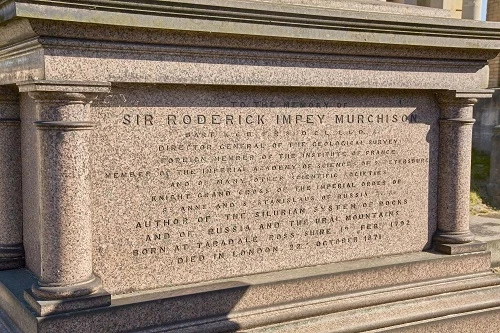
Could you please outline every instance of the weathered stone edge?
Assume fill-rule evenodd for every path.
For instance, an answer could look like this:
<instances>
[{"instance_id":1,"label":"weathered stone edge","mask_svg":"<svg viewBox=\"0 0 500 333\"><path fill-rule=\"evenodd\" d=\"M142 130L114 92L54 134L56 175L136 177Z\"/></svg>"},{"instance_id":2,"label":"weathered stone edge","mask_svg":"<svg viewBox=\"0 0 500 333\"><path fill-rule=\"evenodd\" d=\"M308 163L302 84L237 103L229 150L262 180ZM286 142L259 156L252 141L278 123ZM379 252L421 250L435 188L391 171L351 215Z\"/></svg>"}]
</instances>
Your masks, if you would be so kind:
<instances>
[{"instance_id":1,"label":"weathered stone edge","mask_svg":"<svg viewBox=\"0 0 500 333\"><path fill-rule=\"evenodd\" d=\"M39 0L35 1L17 1L12 0L0 2L0 23L15 18L23 18L57 20L149 28L169 29L269 36L335 40L349 42L390 43L414 45L443 46L443 37L453 40L453 47L500 49L500 25L494 23L434 17L413 17L383 13L372 13L260 2L256 10L256 2L232 0L223 1L193 0L180 2L160 1L119 2L106 0L62 1Z\"/></svg>"}]
</instances>

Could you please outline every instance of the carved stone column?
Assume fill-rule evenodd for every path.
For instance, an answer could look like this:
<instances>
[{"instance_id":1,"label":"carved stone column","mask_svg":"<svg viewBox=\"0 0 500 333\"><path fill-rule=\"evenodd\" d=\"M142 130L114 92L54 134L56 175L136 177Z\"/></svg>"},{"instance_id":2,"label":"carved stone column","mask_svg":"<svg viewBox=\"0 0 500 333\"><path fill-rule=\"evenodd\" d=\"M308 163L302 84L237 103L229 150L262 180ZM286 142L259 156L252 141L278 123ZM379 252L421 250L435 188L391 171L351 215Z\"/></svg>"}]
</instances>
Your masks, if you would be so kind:
<instances>
[{"instance_id":1,"label":"carved stone column","mask_svg":"<svg viewBox=\"0 0 500 333\"><path fill-rule=\"evenodd\" d=\"M22 233L22 190L21 185L22 181L21 154L21 137L18 96L17 92L7 88L0 86L0 194L0 270L22 267L24 264L24 255Z\"/></svg>"},{"instance_id":2,"label":"carved stone column","mask_svg":"<svg viewBox=\"0 0 500 333\"><path fill-rule=\"evenodd\" d=\"M475 121L472 117L473 113L473 105L477 102L477 98L484 98L492 96L490 91L460 92L451 91L439 95L439 102L441 110L440 119L438 195L438 213L437 230L434 236L435 248L439 251L451 254L455 253L477 251L486 249L484 243L473 242L474 236L469 229L469 212L472 130L472 126ZM457 246L457 244L468 244L465 246Z\"/></svg>"},{"instance_id":3,"label":"carved stone column","mask_svg":"<svg viewBox=\"0 0 500 333\"><path fill-rule=\"evenodd\" d=\"M101 93L109 91L109 83L56 82L36 81L19 84L19 92L26 92L34 100L39 118L35 125L39 137L40 175L40 207L41 223L40 230L41 272L38 283L25 295L28 302L42 315L51 313L105 305L109 304L109 297L94 298L92 302L86 301L77 306L75 301L67 302L67 308L59 301L57 307L42 302L45 300L56 300L76 298L96 293L101 287L100 279L93 274L92 259L91 193L89 140L94 124L91 120L90 103Z\"/></svg>"}]
</instances>

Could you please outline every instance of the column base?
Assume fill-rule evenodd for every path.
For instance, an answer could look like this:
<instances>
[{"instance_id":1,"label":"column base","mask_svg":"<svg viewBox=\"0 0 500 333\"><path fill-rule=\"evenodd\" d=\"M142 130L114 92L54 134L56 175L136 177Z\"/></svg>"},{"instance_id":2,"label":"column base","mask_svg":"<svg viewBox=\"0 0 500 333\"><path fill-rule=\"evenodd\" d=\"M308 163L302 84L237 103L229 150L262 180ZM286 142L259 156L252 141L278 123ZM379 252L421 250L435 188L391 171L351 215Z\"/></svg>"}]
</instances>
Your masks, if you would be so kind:
<instances>
[{"instance_id":1,"label":"column base","mask_svg":"<svg viewBox=\"0 0 500 333\"><path fill-rule=\"evenodd\" d=\"M461 244L447 244L435 243L434 248L435 251L445 254L452 255L477 252L482 252L487 250L487 242L473 241L472 242Z\"/></svg>"},{"instance_id":2,"label":"column base","mask_svg":"<svg viewBox=\"0 0 500 333\"><path fill-rule=\"evenodd\" d=\"M0 270L5 270L19 268L24 267L24 249L21 243L14 245L0 245Z\"/></svg>"},{"instance_id":3,"label":"column base","mask_svg":"<svg viewBox=\"0 0 500 333\"><path fill-rule=\"evenodd\" d=\"M39 316L46 316L61 313L65 313L69 312L110 306L111 302L111 295L107 292L101 289L94 293L89 295L74 298L51 300L42 299L33 294L32 290L24 290L24 299L37 314Z\"/></svg>"},{"instance_id":4,"label":"column base","mask_svg":"<svg viewBox=\"0 0 500 333\"><path fill-rule=\"evenodd\" d=\"M469 243L473 241L475 237L473 233L469 231L453 232L449 232L437 231L433 238L433 239L435 243L444 244L462 244Z\"/></svg>"},{"instance_id":5,"label":"column base","mask_svg":"<svg viewBox=\"0 0 500 333\"><path fill-rule=\"evenodd\" d=\"M24 299L39 316L43 316L92 308L109 306L111 303L111 295L102 289L101 279L93 274L90 280L81 283L66 286L56 285L41 285L39 281L30 288L24 291Z\"/></svg>"},{"instance_id":6,"label":"column base","mask_svg":"<svg viewBox=\"0 0 500 333\"><path fill-rule=\"evenodd\" d=\"M32 286L31 290L32 294L38 298L48 300L59 300L68 298L72 298L86 296L94 293L101 289L102 284L100 278L94 275L92 275L90 279L86 281L75 284L67 285L45 283L39 282Z\"/></svg>"}]
</instances>

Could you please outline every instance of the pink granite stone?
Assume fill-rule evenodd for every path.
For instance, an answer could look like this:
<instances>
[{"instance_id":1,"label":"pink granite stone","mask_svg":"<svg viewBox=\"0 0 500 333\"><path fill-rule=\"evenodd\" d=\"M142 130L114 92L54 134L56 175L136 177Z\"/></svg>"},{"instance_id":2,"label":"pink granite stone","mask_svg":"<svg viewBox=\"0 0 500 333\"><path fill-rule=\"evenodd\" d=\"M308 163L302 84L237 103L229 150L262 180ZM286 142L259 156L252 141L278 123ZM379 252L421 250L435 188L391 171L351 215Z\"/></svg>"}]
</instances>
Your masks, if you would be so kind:
<instances>
[{"instance_id":1,"label":"pink granite stone","mask_svg":"<svg viewBox=\"0 0 500 333\"><path fill-rule=\"evenodd\" d=\"M23 233L28 269L0 271L0 307L27 333L156 331L195 332L309 332L386 330L424 325L439 328L449 315L462 320L456 329L469 327L478 311L498 323L500 279L489 271L490 256L482 243L472 242L467 216L471 102L492 92L477 90L487 87L487 62L500 50L500 30L498 24L452 20L442 10L415 8L380 1L294 0L245 1L235 0L143 1L31 2L14 0L0 4L0 84L18 84L20 95L22 161Z\"/></svg>"},{"instance_id":2,"label":"pink granite stone","mask_svg":"<svg viewBox=\"0 0 500 333\"><path fill-rule=\"evenodd\" d=\"M472 92L462 97L460 93L455 94L451 92L440 96L441 114L440 126L439 185L438 232L434 240L441 243L467 243L472 241L474 237L469 228L469 203L470 181L472 136L472 126L474 122L472 118L473 105L477 100Z\"/></svg>"},{"instance_id":3,"label":"pink granite stone","mask_svg":"<svg viewBox=\"0 0 500 333\"><path fill-rule=\"evenodd\" d=\"M38 154L39 138L34 123L38 118L35 102L25 94L20 94L21 123L22 143L22 163L23 219L23 238L26 255L25 259L27 268L36 275L40 276L42 267L41 263L40 250L40 200L41 195L39 186L33 184L39 184L40 180L40 172L39 163L40 155Z\"/></svg>"},{"instance_id":4,"label":"pink granite stone","mask_svg":"<svg viewBox=\"0 0 500 333\"><path fill-rule=\"evenodd\" d=\"M97 124L92 142L92 194L94 246L94 268L109 292L118 293L307 266L428 249L436 226L438 107L433 94L321 89L242 88L190 86L115 87L108 96L94 104Z\"/></svg>"},{"instance_id":5,"label":"pink granite stone","mask_svg":"<svg viewBox=\"0 0 500 333\"><path fill-rule=\"evenodd\" d=\"M89 102L96 97L97 92L107 90L107 84L83 84L63 83L55 84L51 82L43 81L19 84L20 92L27 92L35 102L36 114L39 120L28 131L38 131L37 135L39 158L36 162L39 176L37 183L41 198L37 200L40 210L38 237L39 254L41 269L38 282L31 290L38 298L55 299L87 295L100 289L100 280L93 275L92 264L92 236L90 198L90 174L89 151L90 131L95 124L89 121ZM50 310L41 310L41 314Z\"/></svg>"}]
</instances>

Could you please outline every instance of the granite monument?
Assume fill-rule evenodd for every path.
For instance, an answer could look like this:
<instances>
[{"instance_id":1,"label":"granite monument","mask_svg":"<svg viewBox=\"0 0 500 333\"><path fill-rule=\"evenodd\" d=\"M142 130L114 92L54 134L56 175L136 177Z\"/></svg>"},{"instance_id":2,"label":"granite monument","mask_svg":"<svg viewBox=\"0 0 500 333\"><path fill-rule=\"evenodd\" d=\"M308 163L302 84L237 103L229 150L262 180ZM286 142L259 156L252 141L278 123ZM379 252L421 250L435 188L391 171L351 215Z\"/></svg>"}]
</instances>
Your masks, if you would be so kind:
<instances>
[{"instance_id":1,"label":"granite monument","mask_svg":"<svg viewBox=\"0 0 500 333\"><path fill-rule=\"evenodd\" d=\"M470 158L474 103L493 94L487 88L487 61L500 52L499 24L451 19L446 11L373 1L135 1L8 1L0 2L0 296L4 322L15 332L353 332L365 331L436 332L472 327L482 332L495 332L494 325L500 323L500 277L490 272L490 256L485 244L474 240L468 221Z\"/></svg>"}]
</instances>

